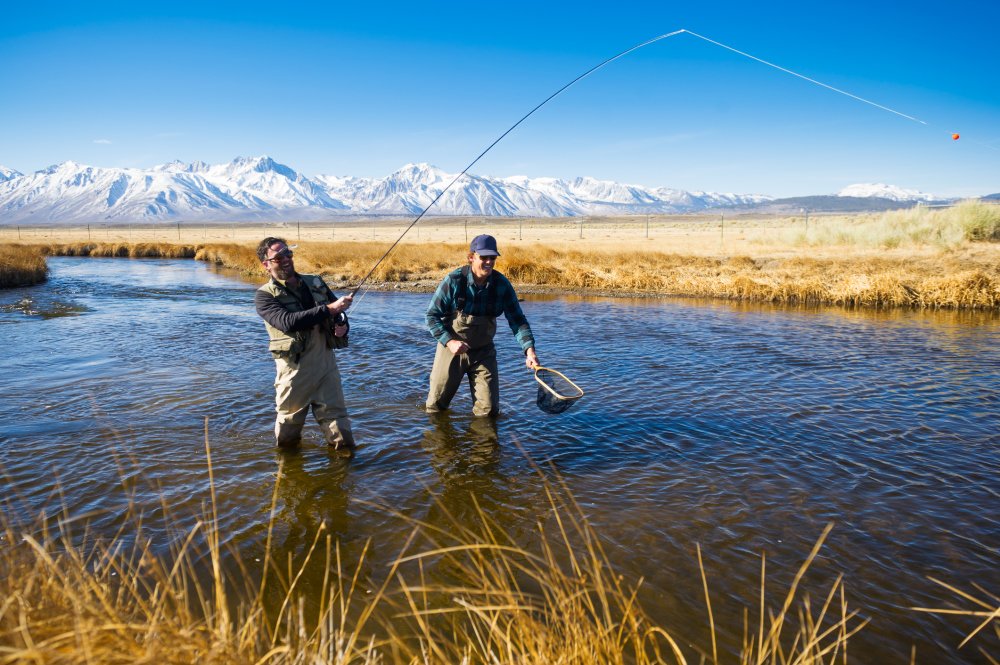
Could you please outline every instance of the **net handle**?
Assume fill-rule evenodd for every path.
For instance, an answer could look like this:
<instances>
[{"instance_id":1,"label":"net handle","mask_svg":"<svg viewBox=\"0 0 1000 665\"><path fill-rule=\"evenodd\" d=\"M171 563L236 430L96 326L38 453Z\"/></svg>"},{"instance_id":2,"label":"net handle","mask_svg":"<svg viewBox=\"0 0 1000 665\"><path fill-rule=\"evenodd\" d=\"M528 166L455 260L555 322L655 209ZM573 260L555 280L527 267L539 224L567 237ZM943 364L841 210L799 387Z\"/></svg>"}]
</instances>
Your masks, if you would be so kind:
<instances>
[{"instance_id":1,"label":"net handle","mask_svg":"<svg viewBox=\"0 0 1000 665\"><path fill-rule=\"evenodd\" d=\"M537 383L543 387L557 399L564 400L578 399L584 395L584 391L574 382L557 370L537 365L534 369L534 377ZM560 395L547 384L538 377L538 372L543 370L547 371L559 376L576 390L578 394L569 396Z\"/></svg>"}]
</instances>

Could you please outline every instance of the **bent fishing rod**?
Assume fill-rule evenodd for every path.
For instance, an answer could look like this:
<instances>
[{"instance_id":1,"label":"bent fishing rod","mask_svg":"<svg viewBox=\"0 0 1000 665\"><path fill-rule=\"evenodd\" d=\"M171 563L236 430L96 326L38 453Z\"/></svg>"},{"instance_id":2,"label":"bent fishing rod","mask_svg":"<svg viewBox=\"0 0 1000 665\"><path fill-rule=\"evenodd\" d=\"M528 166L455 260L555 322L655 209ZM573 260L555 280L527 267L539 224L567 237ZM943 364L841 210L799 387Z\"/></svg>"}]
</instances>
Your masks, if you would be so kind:
<instances>
[{"instance_id":1,"label":"bent fishing rod","mask_svg":"<svg viewBox=\"0 0 1000 665\"><path fill-rule=\"evenodd\" d=\"M572 86L600 69L632 52L654 43L670 37L685 33L697 38L811 83L901 117L925 125L924 121L891 108L826 84L706 37L685 29L679 29L639 43L599 63L576 77L558 89L524 115L491 143L440 191L434 198L415 218L362 279L349 295L353 298L378 267L390 254L406 235L452 186L495 146L516 128L550 101ZM957 139L958 135L954 133L953 138Z\"/></svg>"},{"instance_id":2,"label":"bent fishing rod","mask_svg":"<svg viewBox=\"0 0 1000 665\"><path fill-rule=\"evenodd\" d=\"M614 61L634 51L661 40L687 31L683 29L664 34L637 44L599 63L573 79L561 87L528 112L499 136L491 143L440 191L435 197L404 230L397 240L392 244L362 279L350 294L353 298L378 267L402 240L405 236L454 184L463 176L495 146L516 128L547 103L576 83Z\"/></svg>"}]
</instances>

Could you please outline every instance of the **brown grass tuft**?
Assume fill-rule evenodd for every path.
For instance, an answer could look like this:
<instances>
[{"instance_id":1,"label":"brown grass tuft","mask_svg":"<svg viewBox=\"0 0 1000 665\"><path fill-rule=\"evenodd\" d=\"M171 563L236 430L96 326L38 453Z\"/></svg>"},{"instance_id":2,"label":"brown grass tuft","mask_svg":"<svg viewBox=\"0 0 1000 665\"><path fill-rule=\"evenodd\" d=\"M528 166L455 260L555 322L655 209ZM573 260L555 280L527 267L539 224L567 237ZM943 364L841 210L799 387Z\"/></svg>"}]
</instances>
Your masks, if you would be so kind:
<instances>
[{"instance_id":1,"label":"brown grass tuft","mask_svg":"<svg viewBox=\"0 0 1000 665\"><path fill-rule=\"evenodd\" d=\"M48 270L44 255L38 248L12 244L10 245L0 245L0 288L9 288L34 285L46 281Z\"/></svg>"}]
</instances>

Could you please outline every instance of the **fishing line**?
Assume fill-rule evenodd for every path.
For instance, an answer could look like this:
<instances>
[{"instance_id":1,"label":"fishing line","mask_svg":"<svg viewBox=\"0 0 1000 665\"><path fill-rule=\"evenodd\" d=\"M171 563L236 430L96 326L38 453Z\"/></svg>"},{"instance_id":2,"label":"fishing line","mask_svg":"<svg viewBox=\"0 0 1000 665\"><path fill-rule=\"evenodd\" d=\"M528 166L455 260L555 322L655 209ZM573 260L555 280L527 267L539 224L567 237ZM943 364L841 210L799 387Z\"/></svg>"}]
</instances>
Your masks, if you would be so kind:
<instances>
[{"instance_id":1,"label":"fishing line","mask_svg":"<svg viewBox=\"0 0 1000 665\"><path fill-rule=\"evenodd\" d=\"M724 44L687 30L681 30L688 34L768 66L797 77L814 84L886 111L927 126L925 121L919 119L845 91L839 89L767 61Z\"/></svg>"},{"instance_id":2,"label":"fishing line","mask_svg":"<svg viewBox=\"0 0 1000 665\"><path fill-rule=\"evenodd\" d=\"M682 29L656 37L633 46L607 59L576 77L553 93L523 116L490 144L457 175L419 214L404 230L397 240L391 245L351 293L353 297L370 277L378 266L400 242L406 234L447 191L473 166L504 138L529 117L554 98L576 83L610 63L642 47L687 31Z\"/></svg>"},{"instance_id":3,"label":"fishing line","mask_svg":"<svg viewBox=\"0 0 1000 665\"><path fill-rule=\"evenodd\" d=\"M547 103L578 82L589 76L598 70L632 52L664 39L685 33L702 40L837 93L921 124L928 125L924 121L891 108L876 103L749 54L722 43L685 29L679 29L639 43L597 64L559 88L518 120L491 143L441 190L405 229L402 233L378 260L351 293L352 298L362 288L377 268L427 212L446 192L495 146L516 128Z\"/></svg>"}]
</instances>

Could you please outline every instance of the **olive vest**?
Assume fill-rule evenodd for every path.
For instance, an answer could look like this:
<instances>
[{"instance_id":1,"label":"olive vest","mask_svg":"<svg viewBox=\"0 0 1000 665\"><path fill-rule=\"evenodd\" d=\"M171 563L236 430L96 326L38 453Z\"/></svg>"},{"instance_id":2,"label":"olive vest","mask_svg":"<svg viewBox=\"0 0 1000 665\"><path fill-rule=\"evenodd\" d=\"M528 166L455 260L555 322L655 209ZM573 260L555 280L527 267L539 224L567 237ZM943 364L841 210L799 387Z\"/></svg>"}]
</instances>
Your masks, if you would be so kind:
<instances>
[{"instance_id":1,"label":"olive vest","mask_svg":"<svg viewBox=\"0 0 1000 665\"><path fill-rule=\"evenodd\" d=\"M281 358L295 362L305 350L313 329L286 333L263 321L269 336L269 349L273 358ZM270 294L289 312L300 312L306 309L295 293L277 282L273 278L258 289ZM326 305L332 302L328 295L329 289L319 276L298 274L298 277L307 285L316 305ZM333 333L333 317L319 324L328 349L348 347L347 336L337 338Z\"/></svg>"},{"instance_id":2,"label":"olive vest","mask_svg":"<svg viewBox=\"0 0 1000 665\"><path fill-rule=\"evenodd\" d=\"M451 316L451 330L457 338L467 343L471 353L493 350L493 342L497 328L497 322L496 302L497 296L496 279L490 280L486 296L486 314L480 315L467 314L465 310L467 299L467 290L470 266L466 265L448 274L453 281L456 296L455 309Z\"/></svg>"}]
</instances>

